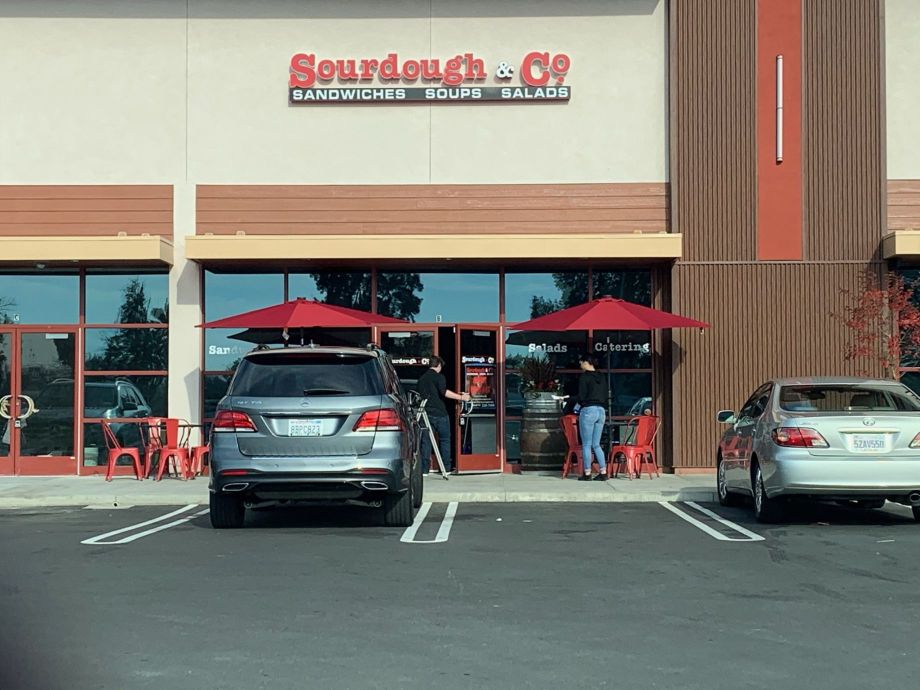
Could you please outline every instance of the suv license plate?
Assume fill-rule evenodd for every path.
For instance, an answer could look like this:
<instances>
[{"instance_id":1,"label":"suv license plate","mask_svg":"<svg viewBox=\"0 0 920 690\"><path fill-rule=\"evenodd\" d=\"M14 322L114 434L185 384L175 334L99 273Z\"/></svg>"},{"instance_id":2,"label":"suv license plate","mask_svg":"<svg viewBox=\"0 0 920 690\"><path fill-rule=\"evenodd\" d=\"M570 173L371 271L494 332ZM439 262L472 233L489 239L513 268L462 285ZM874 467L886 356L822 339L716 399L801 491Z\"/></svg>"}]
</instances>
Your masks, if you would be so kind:
<instances>
[{"instance_id":1,"label":"suv license plate","mask_svg":"<svg viewBox=\"0 0 920 690\"><path fill-rule=\"evenodd\" d=\"M849 436L850 446L850 450L855 453L883 453L888 452L888 436L885 434L854 434Z\"/></svg>"},{"instance_id":2,"label":"suv license plate","mask_svg":"<svg viewBox=\"0 0 920 690\"><path fill-rule=\"evenodd\" d=\"M322 424L322 420L289 420L289 436L296 437L312 437L321 436Z\"/></svg>"}]
</instances>

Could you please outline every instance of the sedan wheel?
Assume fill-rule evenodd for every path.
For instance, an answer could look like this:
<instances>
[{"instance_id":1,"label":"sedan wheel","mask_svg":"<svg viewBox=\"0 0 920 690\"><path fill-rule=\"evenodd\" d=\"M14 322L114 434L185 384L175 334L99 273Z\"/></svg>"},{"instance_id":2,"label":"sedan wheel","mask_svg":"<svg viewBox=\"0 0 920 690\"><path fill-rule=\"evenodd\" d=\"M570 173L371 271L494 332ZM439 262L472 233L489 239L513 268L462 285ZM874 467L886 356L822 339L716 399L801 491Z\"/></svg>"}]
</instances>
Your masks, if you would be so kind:
<instances>
[{"instance_id":1,"label":"sedan wheel","mask_svg":"<svg viewBox=\"0 0 920 690\"><path fill-rule=\"evenodd\" d=\"M772 499L767 496L764 485L762 472L759 466L757 466L755 472L753 492L754 492L754 510L756 519L760 522L765 523L775 522L779 516L779 510L777 499Z\"/></svg>"}]
</instances>

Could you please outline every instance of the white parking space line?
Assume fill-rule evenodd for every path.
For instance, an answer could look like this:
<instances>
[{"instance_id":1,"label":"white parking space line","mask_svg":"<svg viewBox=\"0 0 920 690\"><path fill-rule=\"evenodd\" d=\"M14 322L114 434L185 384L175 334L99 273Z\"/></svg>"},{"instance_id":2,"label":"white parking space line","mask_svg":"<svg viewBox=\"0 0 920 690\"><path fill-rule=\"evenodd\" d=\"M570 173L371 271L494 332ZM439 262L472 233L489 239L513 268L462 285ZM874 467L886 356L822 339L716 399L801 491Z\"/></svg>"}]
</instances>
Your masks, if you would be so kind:
<instances>
[{"instance_id":1,"label":"white parking space line","mask_svg":"<svg viewBox=\"0 0 920 690\"><path fill-rule=\"evenodd\" d=\"M177 520L130 536L116 541L108 542L95 542L98 544L107 545L124 544L129 543L141 538L188 522L195 518L209 513L209 509L205 509L182 519Z\"/></svg>"},{"instance_id":2,"label":"white parking space line","mask_svg":"<svg viewBox=\"0 0 920 690\"><path fill-rule=\"evenodd\" d=\"M764 538L717 516L713 513L697 506L694 506L707 516L714 517L719 522L727 526L741 534L746 535L742 538L732 537L722 533L714 529L666 501L661 501L659 504L682 519L691 524L715 539L723 541L740 542L748 542L763 541Z\"/></svg>"},{"instance_id":3,"label":"white parking space line","mask_svg":"<svg viewBox=\"0 0 920 690\"><path fill-rule=\"evenodd\" d=\"M158 517L139 523L115 530L89 538L80 542L87 545L117 543L128 543L123 540L119 540L112 542L103 541L109 538L121 534L134 531L134 530L164 521L198 507L198 504L190 504L183 507ZM195 515L196 516L208 512L204 511ZM191 516L183 521L192 519ZM176 524L182 524L178 520ZM167 526L175 526L173 523Z\"/></svg>"},{"instance_id":4,"label":"white parking space line","mask_svg":"<svg viewBox=\"0 0 920 690\"><path fill-rule=\"evenodd\" d=\"M406 529L401 538L401 542L416 544L426 544L443 543L448 541L450 532L458 509L458 502L450 502L448 505L434 540L416 540L415 536L422 525L430 510L432 503L423 503L412 525Z\"/></svg>"},{"instance_id":5,"label":"white parking space line","mask_svg":"<svg viewBox=\"0 0 920 690\"><path fill-rule=\"evenodd\" d=\"M765 541L764 537L720 516L712 511L700 506L694 502L688 501L685 503L706 515L714 519L729 528L747 536L752 541Z\"/></svg>"},{"instance_id":6,"label":"white parking space line","mask_svg":"<svg viewBox=\"0 0 920 690\"><path fill-rule=\"evenodd\" d=\"M431 503L425 502L421 506L416 515L412 525L405 530L401 538L401 542L412 542L416 534L423 523L431 507Z\"/></svg>"}]
</instances>

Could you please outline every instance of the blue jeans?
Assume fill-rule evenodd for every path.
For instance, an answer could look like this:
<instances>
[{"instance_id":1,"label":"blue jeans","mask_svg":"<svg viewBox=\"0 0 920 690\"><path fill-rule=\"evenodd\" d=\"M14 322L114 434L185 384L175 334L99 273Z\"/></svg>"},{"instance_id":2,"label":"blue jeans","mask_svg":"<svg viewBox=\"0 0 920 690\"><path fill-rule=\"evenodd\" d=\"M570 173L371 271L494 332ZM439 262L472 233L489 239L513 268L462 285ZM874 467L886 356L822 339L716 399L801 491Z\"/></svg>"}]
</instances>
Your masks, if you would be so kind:
<instances>
[{"instance_id":1,"label":"blue jeans","mask_svg":"<svg viewBox=\"0 0 920 690\"><path fill-rule=\"evenodd\" d=\"M604 407L598 406L590 406L581 409L578 418L579 430L582 442L584 470L586 474L590 474L592 461L592 451L599 465L600 473L606 473L605 457L600 445L606 415Z\"/></svg>"},{"instance_id":2,"label":"blue jeans","mask_svg":"<svg viewBox=\"0 0 920 690\"><path fill-rule=\"evenodd\" d=\"M443 463L447 472L452 471L451 454L451 441L450 418L438 415L429 417L429 422L438 439L438 445ZM430 437L427 429L423 425L420 446L420 453L423 473L429 472L431 462L432 450Z\"/></svg>"}]
</instances>

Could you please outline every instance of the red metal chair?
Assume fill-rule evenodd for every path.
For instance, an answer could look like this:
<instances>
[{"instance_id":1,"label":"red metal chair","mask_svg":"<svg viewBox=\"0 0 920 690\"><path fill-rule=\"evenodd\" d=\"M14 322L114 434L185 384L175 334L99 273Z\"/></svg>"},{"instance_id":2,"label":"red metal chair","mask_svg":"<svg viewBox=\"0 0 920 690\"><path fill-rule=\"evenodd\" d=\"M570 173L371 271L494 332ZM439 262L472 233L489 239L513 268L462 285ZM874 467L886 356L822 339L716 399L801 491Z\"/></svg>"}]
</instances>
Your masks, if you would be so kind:
<instances>
[{"instance_id":1,"label":"red metal chair","mask_svg":"<svg viewBox=\"0 0 920 690\"><path fill-rule=\"evenodd\" d=\"M115 434L110 427L110 422L102 419L101 424L105 443L108 451L106 481L112 481L113 476L117 461L120 457L127 456L132 459L135 473L137 479L142 480L144 476L141 466L140 456L140 452L137 448L121 446Z\"/></svg>"},{"instance_id":2,"label":"red metal chair","mask_svg":"<svg viewBox=\"0 0 920 690\"><path fill-rule=\"evenodd\" d=\"M209 463L211 450L209 444L191 446L189 443L192 426L186 422L185 432L182 440L180 446L187 447L189 455L189 474L191 479L200 476L204 473L206 467Z\"/></svg>"},{"instance_id":3,"label":"red metal chair","mask_svg":"<svg viewBox=\"0 0 920 690\"><path fill-rule=\"evenodd\" d=\"M175 418L161 418L156 425L150 427L158 429L159 441L161 445L158 449L159 459L156 480L161 481L163 475L169 465L173 464L176 473L186 480L191 476L189 450L181 445L179 437L179 420Z\"/></svg>"},{"instance_id":4,"label":"red metal chair","mask_svg":"<svg viewBox=\"0 0 920 690\"><path fill-rule=\"evenodd\" d=\"M629 477L641 478L642 470L648 471L649 479L653 478L651 473L654 469L656 476L661 477L654 449L654 442L661 424L660 418L653 415L641 415L630 419L627 423L627 429L634 428L632 438L621 444L612 445L610 452L610 457L615 460L621 454L625 459L626 469ZM608 462L608 477L613 475L613 465L617 464L617 473L623 461Z\"/></svg>"},{"instance_id":5,"label":"red metal chair","mask_svg":"<svg viewBox=\"0 0 920 690\"><path fill-rule=\"evenodd\" d=\"M560 423L567 442L568 447L562 473L562 478L565 479L572 470L574 463L577 463L578 474L584 474L583 461L583 450L579 440L577 424L577 415L563 415L560 419Z\"/></svg>"}]
</instances>

